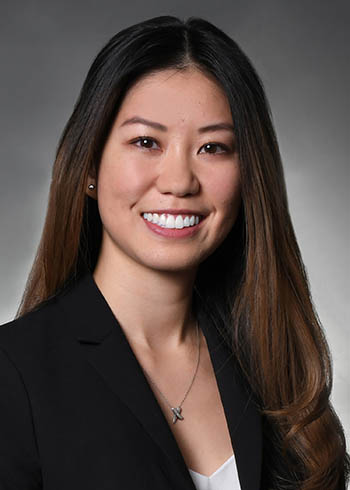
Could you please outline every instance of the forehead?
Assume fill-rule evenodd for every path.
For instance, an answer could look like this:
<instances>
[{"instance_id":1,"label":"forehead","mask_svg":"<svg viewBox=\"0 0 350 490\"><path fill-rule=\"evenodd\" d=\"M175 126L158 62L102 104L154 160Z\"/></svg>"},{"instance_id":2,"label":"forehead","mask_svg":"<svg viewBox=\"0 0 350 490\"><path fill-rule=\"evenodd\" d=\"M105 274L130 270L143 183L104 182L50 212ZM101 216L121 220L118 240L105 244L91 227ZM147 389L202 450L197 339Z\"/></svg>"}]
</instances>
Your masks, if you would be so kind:
<instances>
[{"instance_id":1,"label":"forehead","mask_svg":"<svg viewBox=\"0 0 350 490\"><path fill-rule=\"evenodd\" d=\"M182 70L168 69L147 74L135 82L127 92L120 107L117 119L127 116L140 115L147 117L145 113L149 116L171 119L173 117L185 119L200 118L204 121L210 119L224 119L228 122L232 122L230 106L225 92L213 76L207 75L197 69L191 67Z\"/></svg>"}]
</instances>

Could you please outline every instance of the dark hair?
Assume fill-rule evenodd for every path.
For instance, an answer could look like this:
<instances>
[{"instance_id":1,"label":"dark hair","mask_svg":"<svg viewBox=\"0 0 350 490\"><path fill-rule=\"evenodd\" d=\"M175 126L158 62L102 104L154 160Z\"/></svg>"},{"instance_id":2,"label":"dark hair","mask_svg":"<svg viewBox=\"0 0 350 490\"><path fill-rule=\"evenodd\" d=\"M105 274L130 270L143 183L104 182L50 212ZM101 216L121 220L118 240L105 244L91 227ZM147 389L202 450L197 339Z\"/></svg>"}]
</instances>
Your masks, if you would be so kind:
<instances>
[{"instance_id":1,"label":"dark hair","mask_svg":"<svg viewBox=\"0 0 350 490\"><path fill-rule=\"evenodd\" d=\"M123 98L132 85L145 75L169 68L180 70L192 67L215 80L225 91L231 108L239 157L242 187L242 203L236 222L228 236L215 252L200 265L195 284L196 304L213 317L228 339L246 379L253 390L264 420L264 457L263 488L315 490L344 488L349 472L349 463L342 426L329 400L332 386L332 368L329 350L321 325L312 304L307 277L291 221L281 160L270 111L260 79L246 56L231 38L208 21L195 17L185 21L169 16L159 16L129 27L116 34L98 54L89 71L78 100L61 138L53 170L46 220L38 250L17 315L22 315L41 306L48 300L61 292L87 270L93 271L99 254L102 227L96 201L86 195L88 174L97 176L102 151Z\"/></svg>"}]
</instances>

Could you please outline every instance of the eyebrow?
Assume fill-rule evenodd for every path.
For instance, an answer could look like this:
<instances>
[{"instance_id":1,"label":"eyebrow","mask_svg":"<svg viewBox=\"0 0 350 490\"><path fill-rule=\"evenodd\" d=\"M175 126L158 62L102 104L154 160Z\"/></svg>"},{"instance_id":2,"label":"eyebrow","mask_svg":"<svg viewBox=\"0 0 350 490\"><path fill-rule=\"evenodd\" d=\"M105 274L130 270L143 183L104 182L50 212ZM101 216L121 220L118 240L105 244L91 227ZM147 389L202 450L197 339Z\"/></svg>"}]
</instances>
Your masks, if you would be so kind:
<instances>
[{"instance_id":1,"label":"eyebrow","mask_svg":"<svg viewBox=\"0 0 350 490\"><path fill-rule=\"evenodd\" d=\"M166 126L160 123L152 121L136 116L128 119L123 122L120 126L121 127L132 124L142 124L164 132L165 132L169 129ZM210 132L222 130L226 130L234 132L234 128L233 124L221 122L223 123L218 123L205 126L198 129L199 134Z\"/></svg>"}]
</instances>

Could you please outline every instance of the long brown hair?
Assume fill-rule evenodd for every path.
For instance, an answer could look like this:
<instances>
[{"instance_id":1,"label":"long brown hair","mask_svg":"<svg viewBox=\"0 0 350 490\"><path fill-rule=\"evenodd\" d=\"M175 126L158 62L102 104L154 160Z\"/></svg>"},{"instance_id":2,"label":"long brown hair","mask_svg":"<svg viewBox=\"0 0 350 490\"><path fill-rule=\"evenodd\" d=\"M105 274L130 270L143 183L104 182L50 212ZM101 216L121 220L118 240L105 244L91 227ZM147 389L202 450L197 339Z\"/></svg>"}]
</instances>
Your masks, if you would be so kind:
<instances>
[{"instance_id":1,"label":"long brown hair","mask_svg":"<svg viewBox=\"0 0 350 490\"><path fill-rule=\"evenodd\" d=\"M221 246L199 266L195 287L197 301L204 305L227 336L246 379L253 391L264 422L264 455L263 488L312 490L345 488L350 465L341 424L330 402L332 383L332 367L329 349L319 320L313 306L307 276L290 218L283 169L270 111L261 81L247 57L233 40L212 24L200 18L192 17L185 21L169 16L161 16L140 23L123 30L113 37L97 56L90 69L75 107L60 140L53 169L47 214L41 239L18 312L17 317L42 306L87 271L93 271L99 253L102 226L96 201L86 195L88 174L97 176L101 154L118 109L127 90L141 77L152 72L168 68L183 69L191 65L217 81L225 91L231 108L239 154L242 186L242 203L235 225Z\"/></svg>"}]
</instances>

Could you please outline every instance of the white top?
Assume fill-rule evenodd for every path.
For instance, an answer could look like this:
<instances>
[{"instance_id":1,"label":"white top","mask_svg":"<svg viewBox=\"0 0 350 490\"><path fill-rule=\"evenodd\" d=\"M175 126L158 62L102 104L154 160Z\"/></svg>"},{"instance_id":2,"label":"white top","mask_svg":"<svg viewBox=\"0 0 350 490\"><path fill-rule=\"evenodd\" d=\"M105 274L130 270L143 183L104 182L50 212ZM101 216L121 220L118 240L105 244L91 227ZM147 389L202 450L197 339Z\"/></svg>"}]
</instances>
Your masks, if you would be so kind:
<instances>
[{"instance_id":1,"label":"white top","mask_svg":"<svg viewBox=\"0 0 350 490\"><path fill-rule=\"evenodd\" d=\"M193 480L195 486L197 490L241 490L240 482L239 481L236 463L234 454L215 471L212 475L208 476L203 475L188 468L191 476Z\"/></svg>"}]
</instances>

